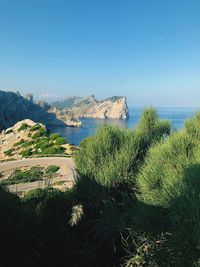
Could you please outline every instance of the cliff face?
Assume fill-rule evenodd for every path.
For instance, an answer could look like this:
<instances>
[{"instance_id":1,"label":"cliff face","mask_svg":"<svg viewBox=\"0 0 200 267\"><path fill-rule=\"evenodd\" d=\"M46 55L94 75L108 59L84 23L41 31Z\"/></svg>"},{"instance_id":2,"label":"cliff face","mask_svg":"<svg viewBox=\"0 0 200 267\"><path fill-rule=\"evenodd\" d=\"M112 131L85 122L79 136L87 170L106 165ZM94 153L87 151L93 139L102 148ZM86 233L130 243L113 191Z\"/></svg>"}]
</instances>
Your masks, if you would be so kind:
<instances>
[{"instance_id":1,"label":"cliff face","mask_svg":"<svg viewBox=\"0 0 200 267\"><path fill-rule=\"evenodd\" d=\"M128 118L128 108L126 100L126 97L117 97L119 96L109 98L101 101L96 100L94 96L90 96L90 97L81 98L79 97L75 97L67 98L59 102L52 103L53 106L67 110L72 113L76 115L78 117L99 118L105 119L109 118L114 119L124 119Z\"/></svg>"},{"instance_id":2,"label":"cliff face","mask_svg":"<svg viewBox=\"0 0 200 267\"><path fill-rule=\"evenodd\" d=\"M17 122L26 119L30 119L34 121L42 123L46 125L53 125L62 126L66 125L63 121L58 119L55 114L46 112L43 108L32 102L17 94L12 92L8 92L0 91L0 130L5 129L9 127L14 125Z\"/></svg>"}]
</instances>

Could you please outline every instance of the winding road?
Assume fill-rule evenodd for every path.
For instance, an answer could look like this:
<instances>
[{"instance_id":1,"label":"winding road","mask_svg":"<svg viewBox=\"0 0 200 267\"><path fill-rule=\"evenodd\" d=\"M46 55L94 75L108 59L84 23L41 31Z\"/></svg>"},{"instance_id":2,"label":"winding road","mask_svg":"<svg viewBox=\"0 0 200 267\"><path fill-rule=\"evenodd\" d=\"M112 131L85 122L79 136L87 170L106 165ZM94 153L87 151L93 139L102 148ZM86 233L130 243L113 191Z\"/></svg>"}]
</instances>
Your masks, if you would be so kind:
<instances>
[{"instance_id":1,"label":"winding road","mask_svg":"<svg viewBox=\"0 0 200 267\"><path fill-rule=\"evenodd\" d=\"M43 157L41 158L33 158L18 160L11 161L0 163L0 171L4 171L25 167L31 167L35 166L46 167L50 165L55 165L60 167L59 172L58 170L59 177L55 178L53 178L51 182L53 183L59 181L70 181L70 182L74 181L76 173L74 161L72 158L54 157ZM10 191L28 191L35 188L40 187L44 187L46 182L44 181L34 181L36 182L27 183L23 183L15 185L10 185L9 188Z\"/></svg>"}]
</instances>

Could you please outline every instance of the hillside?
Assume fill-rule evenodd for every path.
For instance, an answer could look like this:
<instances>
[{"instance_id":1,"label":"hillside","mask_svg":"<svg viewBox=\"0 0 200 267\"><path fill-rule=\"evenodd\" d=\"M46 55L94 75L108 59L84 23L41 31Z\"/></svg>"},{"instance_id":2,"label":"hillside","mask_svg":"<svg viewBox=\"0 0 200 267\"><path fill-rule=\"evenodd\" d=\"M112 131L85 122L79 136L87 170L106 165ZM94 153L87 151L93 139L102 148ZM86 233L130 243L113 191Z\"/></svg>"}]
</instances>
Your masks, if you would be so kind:
<instances>
[{"instance_id":1,"label":"hillside","mask_svg":"<svg viewBox=\"0 0 200 267\"><path fill-rule=\"evenodd\" d=\"M124 119L128 118L128 108L126 100L126 97L122 97L118 96L111 97L104 100L99 101L92 95L93 96L85 97L79 97L71 96L73 97L68 97L60 101L57 101L51 104L53 106L57 108L67 110L67 111L72 113L76 116L79 117L98 118L105 119L109 118L114 119Z\"/></svg>"},{"instance_id":2,"label":"hillside","mask_svg":"<svg viewBox=\"0 0 200 267\"><path fill-rule=\"evenodd\" d=\"M57 118L55 114L53 113L49 113L44 109L38 105L32 102L20 95L13 92L8 92L0 91L0 130L2 130L12 126L17 122L26 119L30 119L36 122L42 123L46 125L66 126L65 122Z\"/></svg>"},{"instance_id":3,"label":"hillside","mask_svg":"<svg viewBox=\"0 0 200 267\"><path fill-rule=\"evenodd\" d=\"M60 154L72 154L71 146L65 142L67 141L58 134L51 134L47 131L46 127L42 124L36 123L31 120L27 119L22 121L17 122L14 126L2 131L0 134L0 160L11 159L9 158L18 159L35 155Z\"/></svg>"}]
</instances>

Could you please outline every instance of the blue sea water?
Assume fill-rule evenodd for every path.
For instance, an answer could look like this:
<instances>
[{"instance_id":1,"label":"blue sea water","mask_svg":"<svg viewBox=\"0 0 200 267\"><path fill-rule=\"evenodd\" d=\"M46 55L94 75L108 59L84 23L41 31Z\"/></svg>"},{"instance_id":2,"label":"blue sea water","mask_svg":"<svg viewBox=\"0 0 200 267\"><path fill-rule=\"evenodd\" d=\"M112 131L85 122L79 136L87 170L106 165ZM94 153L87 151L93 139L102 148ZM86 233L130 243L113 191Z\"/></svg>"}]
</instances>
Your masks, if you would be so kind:
<instances>
[{"instance_id":1,"label":"blue sea water","mask_svg":"<svg viewBox=\"0 0 200 267\"><path fill-rule=\"evenodd\" d=\"M67 139L67 142L77 145L85 138L93 134L99 125L103 123L109 123L113 125L116 125L120 127L129 128L133 128L138 122L142 114L143 108L129 108L129 119L123 120L117 120L109 119L105 120L101 119L93 119L85 118L81 119L82 123L82 128L62 127L49 127L49 130L54 133L60 133L63 137ZM192 117L198 109L192 108L157 108L159 115L161 119L167 119L171 121L173 128L179 129L183 127L185 120Z\"/></svg>"}]
</instances>

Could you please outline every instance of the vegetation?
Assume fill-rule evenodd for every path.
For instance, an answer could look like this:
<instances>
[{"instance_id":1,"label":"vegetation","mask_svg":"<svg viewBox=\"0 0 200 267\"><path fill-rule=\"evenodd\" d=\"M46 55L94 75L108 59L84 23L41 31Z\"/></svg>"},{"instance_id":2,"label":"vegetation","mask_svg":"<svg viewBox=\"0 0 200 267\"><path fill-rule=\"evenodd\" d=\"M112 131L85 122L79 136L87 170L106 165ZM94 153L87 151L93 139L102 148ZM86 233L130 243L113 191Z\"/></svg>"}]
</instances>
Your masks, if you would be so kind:
<instances>
[{"instance_id":1,"label":"vegetation","mask_svg":"<svg viewBox=\"0 0 200 267\"><path fill-rule=\"evenodd\" d=\"M56 173L59 169L59 167L55 165L51 165L46 168L46 172L47 174Z\"/></svg>"},{"instance_id":2,"label":"vegetation","mask_svg":"<svg viewBox=\"0 0 200 267\"><path fill-rule=\"evenodd\" d=\"M78 172L78 177L73 188L65 192L49 188L30 191L22 200L0 187L0 219L0 226L3 232L1 238L3 246L1 261L6 266L12 266L13 258L15 266L74 266L113 266L132 267L136 266L147 267L165 266L169 267L200 266L200 256L199 252L200 242L200 155L200 113L185 123L185 127L180 132L172 132L169 122L160 120L156 111L152 108L145 110L138 125L133 130L124 130L109 125L101 126L94 135L84 140L76 152L76 161ZM55 166L51 166L46 172L56 171ZM52 141L55 147L54 136Z\"/></svg>"},{"instance_id":3,"label":"vegetation","mask_svg":"<svg viewBox=\"0 0 200 267\"><path fill-rule=\"evenodd\" d=\"M29 170L24 171L20 170L17 170L7 179L1 181L1 184L5 185L9 185L21 183L31 182L39 180L42 180L44 172L43 173L43 168L39 167L33 167Z\"/></svg>"},{"instance_id":4,"label":"vegetation","mask_svg":"<svg viewBox=\"0 0 200 267\"><path fill-rule=\"evenodd\" d=\"M4 151L4 153L6 156L10 156L13 155L15 150L14 149L11 149Z\"/></svg>"},{"instance_id":5,"label":"vegetation","mask_svg":"<svg viewBox=\"0 0 200 267\"><path fill-rule=\"evenodd\" d=\"M66 139L62 138L60 134L50 134L48 130L45 129L42 125L38 124L36 124L30 128L30 131L28 137L31 139L26 141L23 139L13 145L17 148L16 149L20 151L19 154L23 157L28 157L32 155L59 154L64 154L65 152L65 148L61 146L66 143ZM5 151L5 155L10 155L14 152L14 148L12 151ZM22 123L23 128L25 127Z\"/></svg>"},{"instance_id":6,"label":"vegetation","mask_svg":"<svg viewBox=\"0 0 200 267\"><path fill-rule=\"evenodd\" d=\"M30 127L27 123L22 123L22 124L18 130L18 132L19 132L26 129Z\"/></svg>"},{"instance_id":7,"label":"vegetation","mask_svg":"<svg viewBox=\"0 0 200 267\"><path fill-rule=\"evenodd\" d=\"M22 145L25 141L26 140L22 139L20 141L14 144L14 148L16 146L18 146Z\"/></svg>"},{"instance_id":8,"label":"vegetation","mask_svg":"<svg viewBox=\"0 0 200 267\"><path fill-rule=\"evenodd\" d=\"M27 170L17 170L7 179L5 179L1 180L0 184L3 185L10 185L22 183L38 181L42 180L45 178L53 178L53 176L59 169L59 167L55 165L50 165L45 169L41 167L32 167L31 169ZM4 175L0 173L0 178Z\"/></svg>"}]
</instances>

